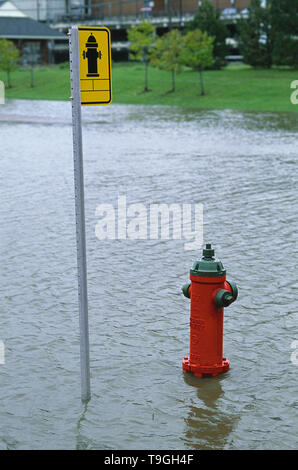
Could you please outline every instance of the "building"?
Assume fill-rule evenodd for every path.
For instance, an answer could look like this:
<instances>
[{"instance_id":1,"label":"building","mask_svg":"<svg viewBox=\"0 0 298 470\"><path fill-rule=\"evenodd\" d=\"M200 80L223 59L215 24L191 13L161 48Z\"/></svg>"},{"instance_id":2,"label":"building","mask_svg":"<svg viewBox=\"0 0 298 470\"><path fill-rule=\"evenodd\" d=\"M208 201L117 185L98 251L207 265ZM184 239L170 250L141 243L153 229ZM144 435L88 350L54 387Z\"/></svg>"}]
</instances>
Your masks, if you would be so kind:
<instances>
[{"instance_id":1,"label":"building","mask_svg":"<svg viewBox=\"0 0 298 470\"><path fill-rule=\"evenodd\" d=\"M15 7L22 11L25 15L38 21L45 21L46 19L46 10L47 0L13 0Z\"/></svg>"},{"instance_id":2,"label":"building","mask_svg":"<svg viewBox=\"0 0 298 470\"><path fill-rule=\"evenodd\" d=\"M88 6L88 0L13 0L14 6L21 10L25 15L38 21L46 22L73 17L79 17L86 14L86 5ZM7 7L7 11L12 10L12 7Z\"/></svg>"},{"instance_id":3,"label":"building","mask_svg":"<svg viewBox=\"0 0 298 470\"><path fill-rule=\"evenodd\" d=\"M101 20L105 19L108 23L112 18L119 21L140 18L145 16L153 18L157 20L162 18L174 21L178 18L186 18L194 14L202 0L13 0L15 6L28 16L38 21L47 22L71 22L77 20L83 21L94 20ZM250 5L250 0L210 0L216 9L230 15L236 14L245 9Z\"/></svg>"},{"instance_id":4,"label":"building","mask_svg":"<svg viewBox=\"0 0 298 470\"><path fill-rule=\"evenodd\" d=\"M16 14L16 9L29 19L30 18L56 30L59 37L61 31L66 34L71 26L77 24L95 26L107 26L111 30L113 59L126 59L128 54L127 29L133 24L145 18L150 19L157 29L158 35L166 32L172 27L183 28L196 12L201 0L13 0L4 2L7 16ZM210 0L216 9L221 12L223 18L227 24L233 37L235 30L235 23L241 12L245 11L250 4L251 0ZM48 45L48 56L56 61L63 61L68 59L68 44L56 38ZM47 55L45 44L42 44L43 52L44 61Z\"/></svg>"},{"instance_id":5,"label":"building","mask_svg":"<svg viewBox=\"0 0 298 470\"><path fill-rule=\"evenodd\" d=\"M166 32L172 27L183 28L188 21L192 19L202 0L69 0L64 2L65 12L60 15L63 2L62 0L51 0L51 4L53 9L51 22L53 27L65 32L72 26L76 24L94 26L107 26L111 31L113 56L114 60L118 60L126 59L128 55L127 29L133 24L145 18L150 19L157 29L157 33L161 35ZM235 24L241 13L247 9L252 0L210 0L216 9L221 12L222 17L227 24L231 32L231 37L233 37L235 30Z\"/></svg>"},{"instance_id":6,"label":"building","mask_svg":"<svg viewBox=\"0 0 298 470\"><path fill-rule=\"evenodd\" d=\"M68 39L66 35L55 29L28 16L16 6L14 2L10 1L0 1L0 38L11 40L20 51L22 60L24 64L29 63L36 63L47 64L55 61L55 57L57 54L57 46L67 44Z\"/></svg>"},{"instance_id":7,"label":"building","mask_svg":"<svg viewBox=\"0 0 298 470\"><path fill-rule=\"evenodd\" d=\"M88 4L91 10L91 16L99 18L126 17L132 16L136 17L145 16L144 13L153 18L171 17L172 22L175 18L192 16L197 10L199 4L203 2L199 0L101 0L90 0ZM245 9L250 5L250 0L210 0L216 9L229 15L236 14Z\"/></svg>"}]
</instances>

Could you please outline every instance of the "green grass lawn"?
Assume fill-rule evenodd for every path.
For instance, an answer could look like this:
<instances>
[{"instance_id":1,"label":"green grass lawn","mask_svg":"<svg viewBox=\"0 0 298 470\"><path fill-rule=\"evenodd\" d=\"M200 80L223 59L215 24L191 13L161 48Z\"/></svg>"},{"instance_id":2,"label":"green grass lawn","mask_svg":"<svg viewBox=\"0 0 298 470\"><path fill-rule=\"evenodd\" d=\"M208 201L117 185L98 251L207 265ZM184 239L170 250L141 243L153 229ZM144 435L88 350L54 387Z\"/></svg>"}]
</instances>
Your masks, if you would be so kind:
<instances>
[{"instance_id":1,"label":"green grass lawn","mask_svg":"<svg viewBox=\"0 0 298 470\"><path fill-rule=\"evenodd\" d=\"M292 81L298 80L298 71L274 68L270 70L264 69L256 70L248 66L240 66L232 65L218 71L204 71L204 77L206 96L200 96L199 74L190 70L185 70L180 74L176 76L176 92L170 94L171 84L171 77L170 73L149 67L149 87L152 91L143 93L144 77L144 68L142 64L132 63L115 63L112 70L113 82L113 103L186 106L185 107L212 109L228 109L258 111L294 112L298 110L298 106L293 105L289 99L293 91L290 87ZM30 89L30 70L17 70L11 74L12 88L6 90L6 98L57 100L68 100L70 95L69 72L68 67L51 66L51 67L36 68L34 73L35 81L35 87ZM6 84L6 75L1 71L0 77Z\"/></svg>"}]
</instances>

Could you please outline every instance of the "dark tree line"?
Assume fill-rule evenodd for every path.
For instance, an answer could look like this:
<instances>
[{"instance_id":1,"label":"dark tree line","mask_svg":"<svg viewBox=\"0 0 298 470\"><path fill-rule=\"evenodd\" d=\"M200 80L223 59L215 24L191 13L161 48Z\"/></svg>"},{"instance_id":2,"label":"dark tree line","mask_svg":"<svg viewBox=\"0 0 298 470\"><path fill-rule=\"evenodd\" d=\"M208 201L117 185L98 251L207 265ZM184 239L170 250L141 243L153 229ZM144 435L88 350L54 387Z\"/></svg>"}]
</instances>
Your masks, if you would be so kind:
<instances>
[{"instance_id":1,"label":"dark tree line","mask_svg":"<svg viewBox=\"0 0 298 470\"><path fill-rule=\"evenodd\" d=\"M244 61L249 64L256 67L265 67L269 68L273 65L285 65L297 68L298 64L298 2L295 0L267 0L264 7L262 0L252 0L249 10L248 18L239 20L237 27L238 31L241 51L244 57Z\"/></svg>"},{"instance_id":2,"label":"dark tree line","mask_svg":"<svg viewBox=\"0 0 298 470\"><path fill-rule=\"evenodd\" d=\"M265 3L261 0L252 0L251 5L248 10L248 17L240 19L237 23L237 38L239 42L240 51L244 58L244 62L255 67L265 67L269 68L273 65L286 65L297 68L298 66L298 0L267 0ZM213 68L219 68L225 64L225 57L228 53L226 39L230 34L218 11L217 12L209 0L204 0L200 6L194 18L187 26L187 30L199 29L214 38L214 44L213 57L214 61Z\"/></svg>"}]
</instances>

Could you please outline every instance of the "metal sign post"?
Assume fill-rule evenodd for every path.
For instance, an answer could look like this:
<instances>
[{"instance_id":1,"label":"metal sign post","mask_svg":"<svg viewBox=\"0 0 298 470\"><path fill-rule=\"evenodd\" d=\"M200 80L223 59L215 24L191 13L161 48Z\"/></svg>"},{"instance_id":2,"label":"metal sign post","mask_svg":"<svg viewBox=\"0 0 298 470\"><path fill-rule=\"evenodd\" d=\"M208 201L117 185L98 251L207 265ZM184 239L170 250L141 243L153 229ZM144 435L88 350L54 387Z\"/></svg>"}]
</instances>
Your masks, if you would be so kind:
<instances>
[{"instance_id":1,"label":"metal sign post","mask_svg":"<svg viewBox=\"0 0 298 470\"><path fill-rule=\"evenodd\" d=\"M79 52L78 27L72 27L70 31L70 40L69 44L70 56L71 88L72 110L73 146L74 172L75 200L76 226L77 255L78 277L79 322L80 326L80 348L81 370L81 395L82 401L87 401L91 398L90 379L89 348L88 306L87 285L86 241L85 232L84 184L83 163L82 135L81 114L80 72L79 61Z\"/></svg>"},{"instance_id":2,"label":"metal sign post","mask_svg":"<svg viewBox=\"0 0 298 470\"><path fill-rule=\"evenodd\" d=\"M91 396L90 383L89 342L88 311L87 280L85 221L84 194L83 154L82 141L81 105L103 105L110 104L112 99L111 54L111 48L110 31L104 27L83 27L73 26L69 32L70 67L71 83L72 115L73 141L74 175L75 197L76 229L77 251L79 312L80 334L81 382L81 396L83 401L89 400Z\"/></svg>"}]
</instances>

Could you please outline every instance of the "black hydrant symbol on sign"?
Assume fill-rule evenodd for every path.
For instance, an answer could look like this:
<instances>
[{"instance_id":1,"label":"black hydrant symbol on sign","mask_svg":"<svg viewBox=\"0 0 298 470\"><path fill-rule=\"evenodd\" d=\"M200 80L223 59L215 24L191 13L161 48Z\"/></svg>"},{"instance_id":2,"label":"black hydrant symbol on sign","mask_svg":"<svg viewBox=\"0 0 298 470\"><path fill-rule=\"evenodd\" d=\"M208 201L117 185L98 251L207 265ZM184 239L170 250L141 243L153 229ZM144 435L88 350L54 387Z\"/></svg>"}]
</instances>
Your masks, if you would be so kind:
<instances>
[{"instance_id":1,"label":"black hydrant symbol on sign","mask_svg":"<svg viewBox=\"0 0 298 470\"><path fill-rule=\"evenodd\" d=\"M96 39L92 34L92 32L86 43L86 47L87 51L83 51L83 58L88 60L88 72L87 76L90 77L97 77L99 76L98 72L97 59L101 59L102 53L101 55L101 51L97 50L98 46L98 42L97 44Z\"/></svg>"}]
</instances>

